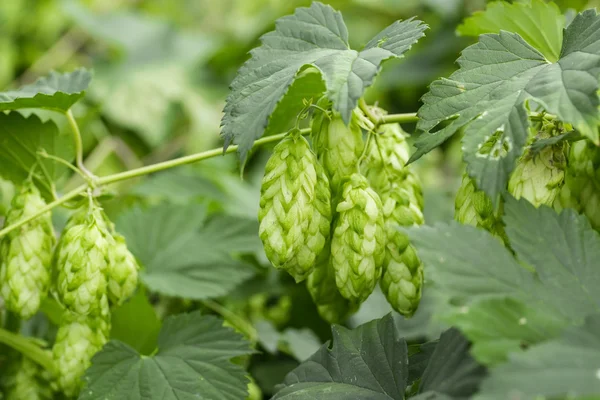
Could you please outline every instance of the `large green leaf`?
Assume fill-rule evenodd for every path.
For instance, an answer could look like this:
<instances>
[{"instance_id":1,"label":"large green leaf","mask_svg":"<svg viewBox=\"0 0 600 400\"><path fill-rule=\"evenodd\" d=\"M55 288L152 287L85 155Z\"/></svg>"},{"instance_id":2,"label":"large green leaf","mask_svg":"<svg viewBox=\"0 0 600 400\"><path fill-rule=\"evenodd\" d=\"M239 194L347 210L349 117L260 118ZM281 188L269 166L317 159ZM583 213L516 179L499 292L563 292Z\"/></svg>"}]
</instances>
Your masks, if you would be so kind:
<instances>
[{"instance_id":1,"label":"large green leaf","mask_svg":"<svg viewBox=\"0 0 600 400\"><path fill-rule=\"evenodd\" d=\"M191 204L186 206L172 205L160 205L143 210L136 208L124 213L117 221L117 229L126 237L132 253L139 258L144 268L140 275L141 280L151 290L168 295L194 299L204 299L222 296L253 275L253 269L245 263L233 257L234 254L247 253L256 248L257 228L250 230L247 219L231 217L216 216L206 222L206 211L203 206ZM218 226L221 222L229 224L219 231Z\"/></svg>"},{"instance_id":2,"label":"large green leaf","mask_svg":"<svg viewBox=\"0 0 600 400\"><path fill-rule=\"evenodd\" d=\"M565 332L562 338L550 341L536 346L526 352L512 356L508 362L492 369L489 377L483 382L478 400L488 400L503 398L528 399L539 398L582 398L595 399L600 397L600 371L599 367L600 353L600 315L595 315L588 318L583 326L571 328Z\"/></svg>"},{"instance_id":3,"label":"large green leaf","mask_svg":"<svg viewBox=\"0 0 600 400\"><path fill-rule=\"evenodd\" d=\"M17 112L4 113L0 112L0 176L19 184L28 176L31 170L38 161L43 168L37 167L33 176L36 184L43 192L47 198L51 198L50 184L49 180L55 181L65 171L66 167L60 163L38 156L38 151L44 149L46 153L57 156L69 161L74 157L72 138L68 135L62 135L52 121L42 122L37 116L33 114L27 118Z\"/></svg>"},{"instance_id":4,"label":"large green leaf","mask_svg":"<svg viewBox=\"0 0 600 400\"><path fill-rule=\"evenodd\" d=\"M526 201L507 197L504 204L507 233L518 260L494 238L487 231L455 223L409 229L410 236L429 271L428 276L434 283L431 288L446 298L451 306L439 309L441 313L460 328L475 344L475 355L480 361L490 363L504 360L507 354L516 350L522 345L527 346L555 337L564 327L582 322L585 316L600 312L600 292L594 289L598 287L597 261L600 256L600 235L591 228L587 219L568 209L559 215L547 207L536 208Z\"/></svg>"},{"instance_id":5,"label":"large green leaf","mask_svg":"<svg viewBox=\"0 0 600 400\"><path fill-rule=\"evenodd\" d=\"M240 145L239 152L242 162L255 140L262 135L275 108L303 67L311 65L320 70L327 89L327 95L333 103L335 109L340 112L346 122L350 120L352 111L367 87L371 85L384 60L394 57L400 57L422 36L426 26L419 21L411 19L394 23L376 36L360 52L349 48L348 32L340 13L329 6L315 1L309 8L298 8L294 15L283 17L276 22L276 30L261 37L262 46L253 50L251 59L242 66L232 84L222 120L223 133L226 147L232 142ZM320 93L304 93L308 97L319 97Z\"/></svg>"},{"instance_id":6,"label":"large green leaf","mask_svg":"<svg viewBox=\"0 0 600 400\"><path fill-rule=\"evenodd\" d=\"M83 97L88 86L91 80L91 75L86 69L78 69L69 73L64 73L50 72L48 76L40 78L32 84L24 86L16 90L0 92L0 110L13 110L25 108L40 108L61 111L66 111L70 109L73 104Z\"/></svg>"},{"instance_id":7,"label":"large green leaf","mask_svg":"<svg viewBox=\"0 0 600 400\"><path fill-rule=\"evenodd\" d=\"M331 350L328 343L322 346L319 351L298 367L289 373L273 399L303 399L317 400L349 398L353 399L378 400L403 399L408 376L408 357L406 341L399 339L391 314L382 319L372 321L353 330L349 330L340 326L333 326L333 342Z\"/></svg>"},{"instance_id":8,"label":"large green leaf","mask_svg":"<svg viewBox=\"0 0 600 400\"><path fill-rule=\"evenodd\" d=\"M477 36L487 33L498 33L503 30L519 34L525 41L538 50L551 62L555 62L559 59L562 43L563 31L565 24L565 18L556 4L540 0L529 0L512 4L502 1L489 3L485 11L480 11L467 18L457 29L458 34L469 36Z\"/></svg>"},{"instance_id":9,"label":"large green leaf","mask_svg":"<svg viewBox=\"0 0 600 400\"><path fill-rule=\"evenodd\" d=\"M212 316L203 316L197 312L169 317L165 320L158 339L158 352L152 357L142 356L134 349L119 341L110 341L92 360L92 366L87 370L84 378L86 385L80 395L79 400L111 399L118 400L146 399L151 400L209 399L220 400L238 400L246 397L248 380L242 367L231 362L231 358L251 354L249 343L231 329L222 326L222 321Z\"/></svg>"},{"instance_id":10,"label":"large green leaf","mask_svg":"<svg viewBox=\"0 0 600 400\"><path fill-rule=\"evenodd\" d=\"M420 119L417 127L426 132L416 143L418 150L410 160L415 160L439 145L460 130L464 131L463 146L468 172L476 181L478 187L484 190L495 200L505 187L516 160L521 154L528 135L529 127L527 104L534 102L563 121L570 123L582 134L598 143L598 76L600 72L600 18L593 9L578 15L565 30L559 61L552 63L517 34L502 31L498 34L486 34L481 36L479 42L465 49L458 61L461 68L448 78L433 82L428 93L423 98L423 104L418 113ZM493 146L481 146L495 134ZM439 129L440 124L448 122L446 126Z\"/></svg>"}]
</instances>

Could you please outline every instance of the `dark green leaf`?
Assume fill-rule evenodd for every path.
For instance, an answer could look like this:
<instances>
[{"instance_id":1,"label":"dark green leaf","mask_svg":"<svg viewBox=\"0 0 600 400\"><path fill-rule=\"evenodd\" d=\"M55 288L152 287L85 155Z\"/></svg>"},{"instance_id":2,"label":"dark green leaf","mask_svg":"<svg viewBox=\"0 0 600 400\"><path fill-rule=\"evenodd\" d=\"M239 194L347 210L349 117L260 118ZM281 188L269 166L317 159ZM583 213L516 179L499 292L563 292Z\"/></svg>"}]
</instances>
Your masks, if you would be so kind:
<instances>
[{"instance_id":1,"label":"dark green leaf","mask_svg":"<svg viewBox=\"0 0 600 400\"><path fill-rule=\"evenodd\" d=\"M408 359L406 342L399 338L391 314L382 319L372 321L353 330L349 330L340 326L334 326L332 349L327 348L329 344L323 345L320 350L294 370L290 372L273 399L363 399L376 400L403 399L408 376Z\"/></svg>"},{"instance_id":2,"label":"dark green leaf","mask_svg":"<svg viewBox=\"0 0 600 400\"><path fill-rule=\"evenodd\" d=\"M16 90L10 91L0 92L0 110L14 110L24 108L39 108L50 109L64 112L70 109L73 104L83 97L88 86L91 80L91 75L86 69L78 69L69 73L58 73L53 71L47 76L40 78L32 84L24 86Z\"/></svg>"},{"instance_id":3,"label":"dark green leaf","mask_svg":"<svg viewBox=\"0 0 600 400\"><path fill-rule=\"evenodd\" d=\"M254 246L257 230L248 230L249 222L245 219L219 216L213 218L205 225L206 211L203 206L191 204L186 206L172 205L160 205L144 210L137 208L123 214L117 221L117 229L126 237L132 253L139 258L144 267L140 276L141 280L151 290L168 295L193 299L206 299L224 295L254 274L253 269L245 263L233 257L233 253L244 253ZM231 225L222 226L225 222Z\"/></svg>"},{"instance_id":4,"label":"dark green leaf","mask_svg":"<svg viewBox=\"0 0 600 400\"><path fill-rule=\"evenodd\" d=\"M242 367L231 362L232 358L252 353L248 343L241 336L230 329L222 326L222 321L212 316L202 316L197 312L166 318L158 339L158 353L151 357L142 356L132 348L119 341L111 341L93 358L91 367L87 370L84 378L86 385L80 395L79 400L102 400L108 398L119 400L143 399L148 400L177 400L198 398L220 400L238 400L246 397L248 380Z\"/></svg>"},{"instance_id":5,"label":"dark green leaf","mask_svg":"<svg viewBox=\"0 0 600 400\"><path fill-rule=\"evenodd\" d=\"M70 161L74 157L72 138L68 135L61 135L53 121L42 122L35 114L26 118L18 112L11 112L7 114L0 112L0 175L19 185L26 178L33 167L39 160L43 168L37 167L33 175L35 183L49 200L51 197L50 184L49 180L55 181L66 170L65 166L52 160L42 158L37 154L39 150L43 150L47 153ZM44 174L46 170L48 177Z\"/></svg>"},{"instance_id":6,"label":"dark green leaf","mask_svg":"<svg viewBox=\"0 0 600 400\"><path fill-rule=\"evenodd\" d=\"M548 138L542 139L538 139L533 142L530 147L531 155L534 156L540 152L545 148L560 143L565 140L570 141L580 139L584 139L576 131L570 131L565 133L555 136Z\"/></svg>"},{"instance_id":7,"label":"dark green leaf","mask_svg":"<svg viewBox=\"0 0 600 400\"><path fill-rule=\"evenodd\" d=\"M578 15L565 31L560 59L553 64L517 34L503 31L498 34L486 34L481 36L479 42L465 49L458 61L460 68L450 78L436 81L430 86L430 91L423 98L423 104L418 113L420 118L418 128L426 132L416 143L418 150L410 160L415 160L439 145L460 130L464 131L463 146L469 174L475 179L478 187L488 193L493 200L503 191L516 160L521 154L528 135L529 125L526 105L533 101L562 121L570 123L582 134L598 143L598 75L600 71L600 19L594 10L588 10ZM482 145L497 133L497 137L491 147ZM441 123L451 121L447 126L433 132Z\"/></svg>"},{"instance_id":8,"label":"dark green leaf","mask_svg":"<svg viewBox=\"0 0 600 400\"><path fill-rule=\"evenodd\" d=\"M314 1L310 8L298 8L295 14L281 18L276 23L276 30L261 37L262 46L252 51L252 57L240 70L232 84L222 120L223 131L226 147L232 142L239 144L239 152L242 162L255 140L262 135L274 110L293 82L298 72L310 64L320 70L327 89L327 95L333 103L335 109L341 113L345 121L349 121L353 110L367 87L371 85L384 60L394 57L400 57L422 36L426 26L419 21L410 19L392 24L374 38L359 52L349 48L347 29L340 13L329 6ZM305 92L308 98L318 97L323 92L311 93ZM291 104L297 104L298 96L292 96ZM316 85L314 89L321 91L321 85Z\"/></svg>"}]
</instances>

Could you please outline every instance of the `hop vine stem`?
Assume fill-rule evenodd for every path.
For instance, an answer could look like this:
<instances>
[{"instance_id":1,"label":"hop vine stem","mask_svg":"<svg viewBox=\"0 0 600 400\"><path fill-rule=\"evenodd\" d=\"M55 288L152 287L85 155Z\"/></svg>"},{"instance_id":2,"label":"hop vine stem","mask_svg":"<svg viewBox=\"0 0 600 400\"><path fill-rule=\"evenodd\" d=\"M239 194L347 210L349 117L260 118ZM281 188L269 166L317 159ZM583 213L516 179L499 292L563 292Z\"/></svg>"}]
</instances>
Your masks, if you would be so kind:
<instances>
[{"instance_id":1,"label":"hop vine stem","mask_svg":"<svg viewBox=\"0 0 600 400\"><path fill-rule=\"evenodd\" d=\"M0 328L0 343L3 343L17 350L41 366L48 371L54 371L54 363L50 355L34 342L18 334L16 334Z\"/></svg>"},{"instance_id":2,"label":"hop vine stem","mask_svg":"<svg viewBox=\"0 0 600 400\"><path fill-rule=\"evenodd\" d=\"M172 168L188 164L234 152L238 149L238 145L231 145L224 151L222 147L146 166L102 177L96 177L88 171L83 166L81 138L76 122L71 112L69 110L66 114L73 132L77 154L76 157L76 163L80 170L89 177L93 179L94 184L99 186L106 185L158 172ZM84 184L72 190L61 197L49 203L34 214L0 230L0 238L57 207L75 198L83 193L89 188L89 184ZM409 114L393 114L387 115L379 119L372 120L374 124L379 125L389 123L409 123L414 122L418 119L415 113ZM254 142L254 147L260 146L274 142L277 142L284 138L287 132L261 138ZM300 130L303 135L310 133L310 128L305 128ZM371 119L372 116L366 115Z\"/></svg>"}]
</instances>

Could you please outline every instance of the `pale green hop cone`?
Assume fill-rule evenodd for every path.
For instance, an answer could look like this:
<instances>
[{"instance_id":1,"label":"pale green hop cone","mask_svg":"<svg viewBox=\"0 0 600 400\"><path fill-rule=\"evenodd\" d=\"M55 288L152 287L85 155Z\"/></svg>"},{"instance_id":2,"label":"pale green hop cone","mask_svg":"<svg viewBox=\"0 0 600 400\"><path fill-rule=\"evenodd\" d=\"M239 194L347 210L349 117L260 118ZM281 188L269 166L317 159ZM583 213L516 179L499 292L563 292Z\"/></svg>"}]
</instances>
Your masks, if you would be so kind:
<instances>
[{"instance_id":1,"label":"pale green hop cone","mask_svg":"<svg viewBox=\"0 0 600 400\"><path fill-rule=\"evenodd\" d=\"M341 116L336 111L331 111L326 114L322 112L318 113L312 122L312 135L314 148L320 163L322 164L330 182L332 191L337 194L341 191L342 181L348 177L356 171L357 163L364 149L364 144L361 129L358 122L358 116L354 112L348 127L344 122Z\"/></svg>"},{"instance_id":2,"label":"pale green hop cone","mask_svg":"<svg viewBox=\"0 0 600 400\"><path fill-rule=\"evenodd\" d=\"M99 208L93 205L83 219L79 213L72 216L79 219L76 223L70 224L63 232L57 250L55 260L55 268L57 272L56 285L56 290L60 301L69 311L81 315L98 314L101 310L101 299L107 295L107 282L106 275L110 259L110 248L115 245L112 237L108 231Z\"/></svg>"},{"instance_id":3,"label":"pale green hop cone","mask_svg":"<svg viewBox=\"0 0 600 400\"><path fill-rule=\"evenodd\" d=\"M292 134L283 139L275 148L266 166L265 174L262 182L259 215L259 232L267 257L276 268L284 269L299 282L306 278L313 268L317 257L324 247L330 232L331 210L331 197L327 178L305 138L300 135Z\"/></svg>"},{"instance_id":4,"label":"pale green hop cone","mask_svg":"<svg viewBox=\"0 0 600 400\"><path fill-rule=\"evenodd\" d=\"M93 317L76 315L66 312L58 330L52 353L55 364L57 376L56 386L68 396L76 396L84 383L82 379L84 372L91 364L91 359L102 347L108 340L110 328L107 301L105 296L102 302L103 312L98 316Z\"/></svg>"},{"instance_id":5,"label":"pale green hop cone","mask_svg":"<svg viewBox=\"0 0 600 400\"><path fill-rule=\"evenodd\" d=\"M108 283L108 292L109 300L114 304L119 305L132 296L137 287L138 281L138 274L139 266L133 254L128 250L125 238L121 235L117 233L113 233L114 245L110 249L111 253L107 271Z\"/></svg>"},{"instance_id":6,"label":"pale green hop cone","mask_svg":"<svg viewBox=\"0 0 600 400\"><path fill-rule=\"evenodd\" d=\"M382 277L380 283L381 288L388 301L396 311L407 317L412 316L417 309L420 301L424 277L423 272L423 264L417 256L414 248L409 242L407 235L399 231L399 226L410 226L423 223L423 213L414 199L410 191L399 185L394 185L390 191L382 195L383 209L385 220L387 237L385 257Z\"/></svg>"},{"instance_id":7,"label":"pale green hop cone","mask_svg":"<svg viewBox=\"0 0 600 400\"><path fill-rule=\"evenodd\" d=\"M331 262L335 272L337 286L342 296L351 301L359 303L365 300L372 292L381 275L381 269L385 255L385 244L386 238L383 213L381 200L375 191L369 187L367 179L356 172L344 185L340 202L335 210L339 213L334 226L334 231L331 243Z\"/></svg>"},{"instance_id":8,"label":"pale green hop cone","mask_svg":"<svg viewBox=\"0 0 600 400\"><path fill-rule=\"evenodd\" d=\"M47 294L51 280L51 265L53 248L56 241L52 224L50 213L46 213L33 221L9 233L2 241L0 248L0 293L4 299L6 308L16 313L23 319L27 319L34 315L39 308L41 301ZM31 181L26 181L13 199L5 224L7 226L36 213L46 204L39 191Z\"/></svg>"},{"instance_id":9,"label":"pale green hop cone","mask_svg":"<svg viewBox=\"0 0 600 400\"><path fill-rule=\"evenodd\" d=\"M5 396L3 400L51 400L53 397L53 393L43 375L44 375L42 368L37 363L22 355L17 361L13 363L8 369L4 371L3 387Z\"/></svg>"},{"instance_id":10,"label":"pale green hop cone","mask_svg":"<svg viewBox=\"0 0 600 400\"><path fill-rule=\"evenodd\" d=\"M566 152L569 145L565 142L543 148L536 156L528 149L519 161L508 182L508 191L517 199L524 198L536 207L543 205L552 206L562 187L565 179L566 159ZM538 134L536 139L543 139L551 137L547 132L541 131Z\"/></svg>"},{"instance_id":11,"label":"pale green hop cone","mask_svg":"<svg viewBox=\"0 0 600 400\"><path fill-rule=\"evenodd\" d=\"M568 165L565 178L565 183L554 206L559 210L566 207L573 208L580 213L586 215L595 229L600 231L600 148L590 141L586 140L581 140L571 144L568 160Z\"/></svg>"},{"instance_id":12,"label":"pale green hop cone","mask_svg":"<svg viewBox=\"0 0 600 400\"><path fill-rule=\"evenodd\" d=\"M319 314L323 319L331 324L343 322L347 317L358 309L358 305L351 302L345 298L340 294L336 284L335 275L335 271L331 264L329 247L321 253L313 272L307 277L307 288L317 308Z\"/></svg>"}]
</instances>

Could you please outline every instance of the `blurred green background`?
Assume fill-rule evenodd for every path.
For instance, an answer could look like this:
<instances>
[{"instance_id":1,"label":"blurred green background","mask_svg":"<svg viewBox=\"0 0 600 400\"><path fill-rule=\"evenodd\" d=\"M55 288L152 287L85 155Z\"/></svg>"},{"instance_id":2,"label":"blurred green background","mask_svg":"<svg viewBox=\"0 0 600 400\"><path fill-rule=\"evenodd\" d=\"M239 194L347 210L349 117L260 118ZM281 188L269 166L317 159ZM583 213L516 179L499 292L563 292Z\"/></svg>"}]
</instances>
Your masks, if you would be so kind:
<instances>
[{"instance_id":1,"label":"blurred green background","mask_svg":"<svg viewBox=\"0 0 600 400\"><path fill-rule=\"evenodd\" d=\"M52 70L69 71L82 66L94 70L94 77L86 99L73 109L83 134L86 167L101 176L220 146L219 123L230 83L261 35L273 29L275 20L310 2L297 0L0 0L0 87L7 91L32 81ZM458 37L454 32L464 17L485 7L486 0L335 0L326 2L342 12L349 30L351 45L357 49L393 21L415 16L431 26L426 35L402 60L388 61L373 87L367 91L367 102L379 104L391 113L416 112L429 83L452 72L461 50L476 40ZM247 261L254 266L254 277L225 297L201 304L149 293L158 316L202 307L225 316L223 307L251 322L248 334L256 336L262 353L249 360L250 372L267 395L299 361L312 353L330 334L329 326L321 321L304 287L269 266L259 250ZM112 186L103 200L104 208L115 221L127 209L166 203L174 205L204 203L210 211L255 223L259 196L259 185L269 148L254 151L241 180L237 160L233 154ZM416 167L424 185L426 223L453 218L454 197L462 170L459 138L455 138L417 162ZM436 336L442 327L430 319L430 309L436 302L425 294L420 309L412 320L396 319L404 337L420 341ZM380 292L376 292L347 323L353 327L391 311ZM566 0L556 2L566 11L596 6L600 1ZM4 213L12 195L12 185L0 179L0 216ZM82 183L77 174L63 177L56 187L62 193ZM52 113L36 111L42 118L51 118L65 130L65 119ZM63 210L54 216L59 227L68 214ZM257 235L254 224L246 232L252 241ZM244 331L241 325L227 319L235 327ZM403 128L412 133L415 126L408 125Z\"/></svg>"}]
</instances>

